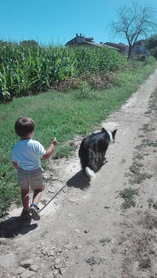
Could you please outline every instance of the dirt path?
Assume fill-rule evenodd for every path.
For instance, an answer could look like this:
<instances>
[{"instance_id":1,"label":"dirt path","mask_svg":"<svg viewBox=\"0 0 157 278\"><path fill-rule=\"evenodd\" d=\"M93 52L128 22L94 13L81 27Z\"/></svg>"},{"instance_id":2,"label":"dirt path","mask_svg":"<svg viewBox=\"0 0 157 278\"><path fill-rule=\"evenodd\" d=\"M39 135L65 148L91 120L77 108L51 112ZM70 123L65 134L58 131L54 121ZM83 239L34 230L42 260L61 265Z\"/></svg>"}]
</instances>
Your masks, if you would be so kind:
<instances>
[{"instance_id":1,"label":"dirt path","mask_svg":"<svg viewBox=\"0 0 157 278\"><path fill-rule=\"evenodd\" d=\"M41 220L37 222L26 223L20 222L18 216L22 210L13 208L10 212L8 219L4 220L0 225L0 277L9 278L21 278L36 277L49 278L53 277L76 278L157 278L157 219L156 215L157 201L157 131L156 127L157 117L157 93L151 97L157 86L157 70L139 89L119 111L113 114L101 124L108 129L117 128L116 144L110 146L106 155L108 162L97 174L89 187L81 174L79 161L76 153L72 159L59 161L52 164L53 171L47 171L44 176L47 185L43 197L43 204L50 200L61 187L67 184L63 190L41 213ZM123 193L122 198L119 192Z\"/></svg>"}]
</instances>

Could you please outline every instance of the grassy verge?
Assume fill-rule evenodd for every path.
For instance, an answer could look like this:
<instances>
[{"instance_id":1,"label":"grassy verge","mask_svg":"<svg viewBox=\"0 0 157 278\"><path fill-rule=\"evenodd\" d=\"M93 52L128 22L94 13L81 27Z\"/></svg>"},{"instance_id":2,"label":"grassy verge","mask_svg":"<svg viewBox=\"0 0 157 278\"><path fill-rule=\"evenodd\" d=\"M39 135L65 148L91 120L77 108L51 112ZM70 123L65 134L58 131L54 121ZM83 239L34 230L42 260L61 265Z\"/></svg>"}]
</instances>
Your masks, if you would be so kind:
<instances>
[{"instance_id":1,"label":"grassy verge","mask_svg":"<svg viewBox=\"0 0 157 278\"><path fill-rule=\"evenodd\" d=\"M85 82L81 85L79 89L63 93L52 91L34 96L20 98L14 100L8 104L0 104L0 128L1 132L0 141L0 162L1 166L0 171L0 208L1 214L10 206L11 202L20 203L20 198L19 189L16 180L16 172L10 161L11 151L15 143L18 139L14 132L14 124L17 118L23 116L28 116L34 119L36 124L36 129L34 139L39 140L45 147L48 147L51 137L52 129L56 129L56 137L59 142L67 141L72 139L77 135L83 136L95 130L106 117L114 111L120 108L120 107L149 75L155 68L155 64L151 65L148 64L135 71L130 71L130 75L134 78L129 78L127 82L118 83L116 88L98 91L94 90ZM72 146L58 144L53 155L54 159L65 156L68 157L75 148ZM118 73L118 80L120 80L120 73L122 80L125 80L126 72Z\"/></svg>"}]
</instances>

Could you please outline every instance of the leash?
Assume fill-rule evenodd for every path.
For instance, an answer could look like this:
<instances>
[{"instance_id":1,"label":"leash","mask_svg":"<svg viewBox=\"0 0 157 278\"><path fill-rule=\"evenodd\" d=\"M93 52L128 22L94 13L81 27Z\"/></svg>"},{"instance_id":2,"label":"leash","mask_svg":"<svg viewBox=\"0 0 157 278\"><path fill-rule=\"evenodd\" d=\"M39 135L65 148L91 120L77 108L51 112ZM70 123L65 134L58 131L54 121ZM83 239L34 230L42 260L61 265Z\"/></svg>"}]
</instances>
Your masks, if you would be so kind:
<instances>
[{"instance_id":1,"label":"leash","mask_svg":"<svg viewBox=\"0 0 157 278\"><path fill-rule=\"evenodd\" d=\"M66 141L62 142L57 142L57 144L64 145L69 144L80 141L85 138L83 136L82 138L75 140ZM56 130L52 130L52 133L51 140L54 140L56 137Z\"/></svg>"},{"instance_id":2,"label":"leash","mask_svg":"<svg viewBox=\"0 0 157 278\"><path fill-rule=\"evenodd\" d=\"M66 187L66 183L52 198L45 204L47 205L42 206L44 207L40 209L39 212L40 212L46 207L47 207L50 202Z\"/></svg>"},{"instance_id":3,"label":"leash","mask_svg":"<svg viewBox=\"0 0 157 278\"><path fill-rule=\"evenodd\" d=\"M63 145L70 144L77 142L78 142L84 139L85 137L80 138L82 139L73 140L61 142L57 142L57 144Z\"/></svg>"},{"instance_id":4,"label":"leash","mask_svg":"<svg viewBox=\"0 0 157 278\"><path fill-rule=\"evenodd\" d=\"M44 208L45 210L45 206L46 208L52 200L66 187L66 183L51 199L38 211L41 212ZM84 137L81 138L76 140L74 140L61 142L57 142L57 144L59 144L63 145L72 143L77 142L78 142L84 139ZM52 132L55 133L55 131ZM53 136L54 138L54 133Z\"/></svg>"}]
</instances>

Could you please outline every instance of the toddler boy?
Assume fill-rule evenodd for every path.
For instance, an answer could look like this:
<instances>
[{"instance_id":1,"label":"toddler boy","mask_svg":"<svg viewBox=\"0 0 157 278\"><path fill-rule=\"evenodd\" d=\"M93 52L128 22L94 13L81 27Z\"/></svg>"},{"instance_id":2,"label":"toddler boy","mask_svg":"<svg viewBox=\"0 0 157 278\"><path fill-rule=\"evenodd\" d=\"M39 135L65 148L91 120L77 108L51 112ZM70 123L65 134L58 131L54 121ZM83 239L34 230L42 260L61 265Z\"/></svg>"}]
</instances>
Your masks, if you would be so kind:
<instances>
[{"instance_id":1,"label":"toddler boy","mask_svg":"<svg viewBox=\"0 0 157 278\"><path fill-rule=\"evenodd\" d=\"M41 162L40 158L47 159L52 153L55 146L57 142L55 138L52 140L48 149L46 151L44 148L38 141L32 139L34 134L35 126L35 122L30 118L25 117L18 118L15 124L15 130L16 134L21 138L14 146L12 152L11 160L14 166L17 170L18 179L18 183L21 188L21 196L23 207L22 214L21 212L21 217L26 219L30 218L30 213L35 221L40 219L38 204L40 200L43 188L42 173ZM29 195L30 187L33 191L33 199L31 204L29 208Z\"/></svg>"}]
</instances>

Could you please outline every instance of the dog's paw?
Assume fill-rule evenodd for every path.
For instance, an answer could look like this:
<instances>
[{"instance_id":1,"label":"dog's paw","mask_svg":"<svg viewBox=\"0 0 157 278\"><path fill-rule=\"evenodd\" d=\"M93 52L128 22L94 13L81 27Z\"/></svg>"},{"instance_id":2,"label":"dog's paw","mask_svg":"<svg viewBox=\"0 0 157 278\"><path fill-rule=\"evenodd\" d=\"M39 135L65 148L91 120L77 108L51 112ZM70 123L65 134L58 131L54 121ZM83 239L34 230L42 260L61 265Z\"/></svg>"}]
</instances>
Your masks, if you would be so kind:
<instances>
[{"instance_id":1,"label":"dog's paw","mask_svg":"<svg viewBox=\"0 0 157 278\"><path fill-rule=\"evenodd\" d=\"M107 162L106 157L104 161L103 160L103 165L105 165L108 161Z\"/></svg>"},{"instance_id":2,"label":"dog's paw","mask_svg":"<svg viewBox=\"0 0 157 278\"><path fill-rule=\"evenodd\" d=\"M91 182L91 178L87 176L86 175L86 180L90 185Z\"/></svg>"}]
</instances>

